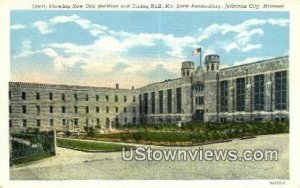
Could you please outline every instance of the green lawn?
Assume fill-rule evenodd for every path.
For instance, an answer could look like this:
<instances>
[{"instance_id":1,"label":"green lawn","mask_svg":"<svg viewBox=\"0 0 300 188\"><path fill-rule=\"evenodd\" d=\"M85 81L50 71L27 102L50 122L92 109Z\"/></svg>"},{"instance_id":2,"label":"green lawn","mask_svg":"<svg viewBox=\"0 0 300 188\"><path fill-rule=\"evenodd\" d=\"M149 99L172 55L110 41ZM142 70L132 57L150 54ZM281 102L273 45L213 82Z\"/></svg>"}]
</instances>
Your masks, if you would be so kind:
<instances>
[{"instance_id":1,"label":"green lawn","mask_svg":"<svg viewBox=\"0 0 300 188\"><path fill-rule=\"evenodd\" d=\"M96 151L103 151L108 152L121 151L123 147L127 150L134 146L130 146L117 144L105 143L98 142L94 142L81 140L74 140L57 138L57 146L67 148L80 150L87 151L91 150Z\"/></svg>"}]
</instances>

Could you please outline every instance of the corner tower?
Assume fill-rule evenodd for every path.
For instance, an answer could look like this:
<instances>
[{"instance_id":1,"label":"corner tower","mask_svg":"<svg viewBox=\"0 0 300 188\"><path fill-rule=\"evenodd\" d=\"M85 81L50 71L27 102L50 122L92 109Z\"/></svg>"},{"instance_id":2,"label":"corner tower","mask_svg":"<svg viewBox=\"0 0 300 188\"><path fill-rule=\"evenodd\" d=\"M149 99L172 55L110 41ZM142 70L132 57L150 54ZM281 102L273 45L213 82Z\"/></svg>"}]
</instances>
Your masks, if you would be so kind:
<instances>
[{"instance_id":1,"label":"corner tower","mask_svg":"<svg viewBox=\"0 0 300 188\"><path fill-rule=\"evenodd\" d=\"M220 62L219 59L219 55L213 54L212 55L208 55L205 57L205 61L206 71L209 72L217 71L219 70L219 66Z\"/></svg>"},{"instance_id":2,"label":"corner tower","mask_svg":"<svg viewBox=\"0 0 300 188\"><path fill-rule=\"evenodd\" d=\"M182 61L181 76L184 77L188 77L192 76L192 74L194 71L195 67L194 62L190 61L184 61L183 63Z\"/></svg>"}]
</instances>

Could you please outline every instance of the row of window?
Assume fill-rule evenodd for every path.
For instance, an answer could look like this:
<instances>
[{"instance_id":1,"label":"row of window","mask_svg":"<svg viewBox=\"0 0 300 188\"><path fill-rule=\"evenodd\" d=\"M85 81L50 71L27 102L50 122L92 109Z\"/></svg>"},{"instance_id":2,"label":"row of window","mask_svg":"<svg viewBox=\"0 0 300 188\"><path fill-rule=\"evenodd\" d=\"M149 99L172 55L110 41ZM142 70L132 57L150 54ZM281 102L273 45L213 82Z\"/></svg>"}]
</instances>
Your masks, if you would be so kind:
<instances>
[{"instance_id":1,"label":"row of window","mask_svg":"<svg viewBox=\"0 0 300 188\"><path fill-rule=\"evenodd\" d=\"M158 92L158 113L164 113L164 92L166 92L166 100L167 110L166 108L167 113L172 113L173 100L172 99L173 94L171 93L173 92L172 89L168 89L165 91L162 90ZM144 111L142 112L146 114L152 113L150 114L155 114L156 112L156 94L155 92L151 92L150 95L151 99L150 100L151 110L149 113L148 106L149 106L148 102L149 98L148 93L144 93L143 96L143 101L142 99L142 95L140 95L140 109ZM181 113L182 111L182 93L181 88L176 88L175 92L176 106L176 113Z\"/></svg>"},{"instance_id":2,"label":"row of window","mask_svg":"<svg viewBox=\"0 0 300 188\"><path fill-rule=\"evenodd\" d=\"M275 122L284 122L288 120L284 117L276 117L274 118ZM246 120L242 117L236 117L234 121L237 122L243 122ZM261 121L264 119L260 117L255 117L257 118L253 118L252 121L257 122ZM220 120L221 123L225 123L228 122L227 118L225 117L221 117Z\"/></svg>"},{"instance_id":3,"label":"row of window","mask_svg":"<svg viewBox=\"0 0 300 188\"><path fill-rule=\"evenodd\" d=\"M274 87L275 93L275 110L287 110L287 71L275 72L275 89ZM253 101L255 111L263 111L265 106L265 79L263 74L254 76ZM235 92L236 102L235 107L237 111L245 111L245 97L246 99L245 90L246 85L245 82L246 78L236 78L236 85ZM228 85L227 81L220 81L220 111L224 112L228 110ZM271 91L273 89L271 85Z\"/></svg>"},{"instance_id":4,"label":"row of window","mask_svg":"<svg viewBox=\"0 0 300 188\"><path fill-rule=\"evenodd\" d=\"M27 96L26 92L22 91L24 92L21 92L21 96L22 100L26 100L26 94ZM66 101L66 95L67 94L63 93L61 95L61 101ZM78 94L74 93L76 94L73 94L74 101L78 101L79 99ZM40 100L41 99L40 94L39 92L36 92L36 100ZM49 100L53 100L53 95L54 95L53 93L49 93L49 97L48 98ZM117 95L115 95L114 100L115 102L119 102L119 96ZM99 101L100 97L97 93L95 96L95 101ZM87 94L85 94L85 101L89 101L89 95ZM123 102L127 102L127 96L123 96ZM109 95L106 95L105 98L108 103L109 100ZM133 96L132 101L135 102L136 102L136 98L137 97ZM11 91L9 91L9 99L11 99Z\"/></svg>"},{"instance_id":5,"label":"row of window","mask_svg":"<svg viewBox=\"0 0 300 188\"><path fill-rule=\"evenodd\" d=\"M73 126L78 129L79 125L79 119L77 118L75 118L71 120L63 119L61 119L61 125L64 126L68 126L66 125ZM85 121L85 125L87 126L94 125L99 126L100 124L100 118L96 118L95 120L95 124L93 120L91 122L89 118L86 118ZM27 119L22 119L22 125L23 127L27 127ZM41 127L41 121L40 119L36 119L36 125L37 127ZM54 119L49 119L49 124L50 126L54 126ZM128 122L128 117L124 117L124 123L127 124ZM119 122L119 117L115 118L115 123L118 124ZM11 127L13 126L12 121L13 120L9 120L9 126ZM132 121L135 125L136 121L136 117L133 117L132 120ZM107 125L110 121L110 119L108 118L106 118L106 123Z\"/></svg>"},{"instance_id":6,"label":"row of window","mask_svg":"<svg viewBox=\"0 0 300 188\"><path fill-rule=\"evenodd\" d=\"M36 113L39 115L41 111L41 107L40 106L36 106ZM27 106L23 105L22 108L22 113L27 113ZM66 113L66 106L61 106L61 113ZM53 113L54 112L54 108L53 106L49 106L49 113ZM90 110L89 106L85 106L84 109L85 109L85 113L89 113L89 108ZM96 113L100 113L100 109L97 105L97 107L95 107L95 111ZM78 113L78 106L74 106L74 113ZM119 107L115 107L115 113L119 113ZM124 107L123 109L123 113L127 113L127 107ZM136 107L132 107L132 112L135 113L136 113ZM108 113L110 112L110 108L108 107L106 107L106 113ZM12 113L12 106L9 106L9 112Z\"/></svg>"}]
</instances>

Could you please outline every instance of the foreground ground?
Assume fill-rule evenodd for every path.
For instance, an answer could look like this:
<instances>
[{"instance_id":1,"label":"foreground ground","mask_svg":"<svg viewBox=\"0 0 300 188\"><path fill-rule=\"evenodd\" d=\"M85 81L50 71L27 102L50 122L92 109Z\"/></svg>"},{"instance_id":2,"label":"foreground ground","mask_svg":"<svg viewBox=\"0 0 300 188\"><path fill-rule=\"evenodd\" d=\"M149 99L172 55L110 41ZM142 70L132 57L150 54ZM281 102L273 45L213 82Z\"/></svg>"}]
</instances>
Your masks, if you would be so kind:
<instances>
[{"instance_id":1,"label":"foreground ground","mask_svg":"<svg viewBox=\"0 0 300 188\"><path fill-rule=\"evenodd\" d=\"M273 161L210 161L172 161L123 161L121 157L121 152L97 153L89 153L61 148L57 148L57 156L27 165L21 165L10 167L10 179L15 180L56 180L79 179L288 179L289 177L289 134L280 134L278 135L273 135L259 136L253 139L239 140L233 140L232 142L213 144L202 146L203 150L212 149L237 149L241 154L244 149L277 149L279 152L279 161ZM199 146L193 147L184 147L179 149L190 149L197 150ZM162 149L166 147L150 146L156 149ZM178 149L175 147L167 147L169 149Z\"/></svg>"}]
</instances>

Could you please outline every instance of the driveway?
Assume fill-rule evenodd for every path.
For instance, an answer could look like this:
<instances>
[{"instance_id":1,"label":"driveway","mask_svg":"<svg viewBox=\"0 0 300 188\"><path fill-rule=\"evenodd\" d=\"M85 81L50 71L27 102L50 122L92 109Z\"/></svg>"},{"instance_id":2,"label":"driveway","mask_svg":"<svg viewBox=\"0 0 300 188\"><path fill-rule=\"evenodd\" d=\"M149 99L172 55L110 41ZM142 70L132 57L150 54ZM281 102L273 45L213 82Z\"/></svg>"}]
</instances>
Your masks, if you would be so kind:
<instances>
[{"instance_id":1,"label":"driveway","mask_svg":"<svg viewBox=\"0 0 300 188\"><path fill-rule=\"evenodd\" d=\"M268 135L258 136L257 138L241 140L233 140L232 142L213 144L202 146L203 150L214 149L234 149L241 153L246 149L274 149L278 150L279 161L215 161L217 160L209 161L190 160L184 161L168 161L164 160L158 161L136 161L138 160L126 161L122 160L122 152L98 153L88 153L61 148L57 148L57 155L53 157L25 165L14 166L10 168L10 180L66 180L107 179L180 179L185 180L208 179L289 179L289 134L280 134L278 135ZM199 146L191 147L166 147L150 146L154 149L169 149L173 150L180 149L190 149L193 151L199 149Z\"/></svg>"}]
</instances>

